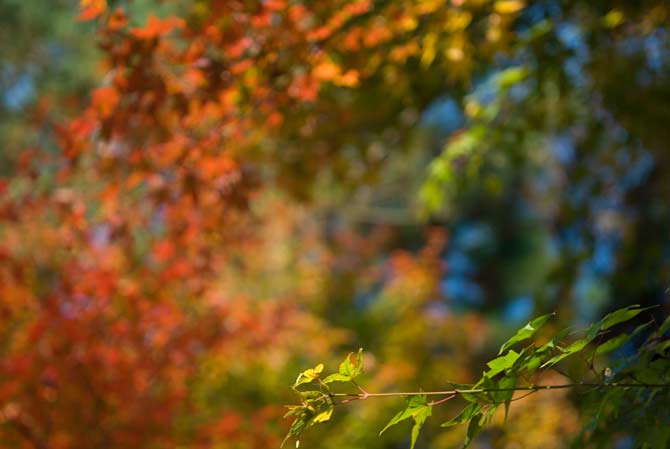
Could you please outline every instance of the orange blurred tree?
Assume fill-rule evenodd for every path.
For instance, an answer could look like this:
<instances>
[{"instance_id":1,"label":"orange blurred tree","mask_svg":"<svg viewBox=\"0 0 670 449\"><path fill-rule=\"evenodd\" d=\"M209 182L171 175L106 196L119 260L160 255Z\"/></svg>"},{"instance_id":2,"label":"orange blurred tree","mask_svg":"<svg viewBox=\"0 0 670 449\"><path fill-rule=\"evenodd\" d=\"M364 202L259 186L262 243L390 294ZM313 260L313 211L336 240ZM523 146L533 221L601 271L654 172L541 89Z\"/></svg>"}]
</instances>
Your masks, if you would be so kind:
<instances>
[{"instance_id":1,"label":"orange blurred tree","mask_svg":"<svg viewBox=\"0 0 670 449\"><path fill-rule=\"evenodd\" d=\"M429 18L437 28L454 13L456 32L461 33L471 14L458 8L441 11L438 3L375 6L365 1L309 6L278 1L255 3L236 1L195 2L176 15L159 18L153 15L139 25L120 8L112 8L104 1L81 1L80 20L96 20L104 74L100 87L92 91L90 105L77 117L55 128L59 151L26 150L17 158L14 172L0 183L2 227L0 295L2 299L2 442L18 447L57 448L82 447L165 447L177 444L211 444L211 439L261 447L274 444L278 431L244 431L244 419L234 405L214 418L197 414L188 387L201 374L201 363L209 358L248 357L279 344L286 332L308 327L301 336L325 332L316 322L312 327L294 303L257 300L220 286L225 272L247 253L258 251L258 216L248 210L251 203L275 178L297 195L305 195L318 172L334 169L343 177L336 139L340 126L360 126L363 121L384 122L379 110L356 111L347 92L390 68L380 55L397 46L392 64L398 65L419 51L417 42L394 43L414 35L420 18ZM277 416L277 410L255 411L254 426ZM385 115L394 114L405 94L400 93ZM315 151L298 152L304 138Z\"/></svg>"}]
</instances>

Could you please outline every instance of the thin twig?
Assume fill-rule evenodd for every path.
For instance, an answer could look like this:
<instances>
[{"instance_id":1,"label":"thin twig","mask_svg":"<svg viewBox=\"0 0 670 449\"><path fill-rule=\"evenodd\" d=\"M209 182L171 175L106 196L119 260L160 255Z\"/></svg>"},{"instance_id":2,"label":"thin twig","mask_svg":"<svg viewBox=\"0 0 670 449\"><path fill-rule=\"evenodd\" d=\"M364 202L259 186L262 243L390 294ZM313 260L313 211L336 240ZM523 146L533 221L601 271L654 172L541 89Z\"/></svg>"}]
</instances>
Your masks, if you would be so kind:
<instances>
[{"instance_id":1,"label":"thin twig","mask_svg":"<svg viewBox=\"0 0 670 449\"><path fill-rule=\"evenodd\" d=\"M428 405L433 406L438 405L442 403L446 402L456 397L457 396L456 394L452 394L442 399L428 403Z\"/></svg>"},{"instance_id":2,"label":"thin twig","mask_svg":"<svg viewBox=\"0 0 670 449\"><path fill-rule=\"evenodd\" d=\"M444 396L481 393L513 391L530 391L551 390L583 387L606 388L636 388L659 389L670 389L670 384L654 384L632 383L594 383L579 382L575 383L546 385L531 385L503 388L487 388L457 389L438 391L388 392L380 393L331 393L335 397L347 397L348 401L353 400L361 400L373 397L383 397L416 396L422 395L431 396Z\"/></svg>"},{"instance_id":3,"label":"thin twig","mask_svg":"<svg viewBox=\"0 0 670 449\"><path fill-rule=\"evenodd\" d=\"M537 393L537 390L533 390L515 398L511 398L510 402L514 402L525 398L535 393Z\"/></svg>"}]
</instances>

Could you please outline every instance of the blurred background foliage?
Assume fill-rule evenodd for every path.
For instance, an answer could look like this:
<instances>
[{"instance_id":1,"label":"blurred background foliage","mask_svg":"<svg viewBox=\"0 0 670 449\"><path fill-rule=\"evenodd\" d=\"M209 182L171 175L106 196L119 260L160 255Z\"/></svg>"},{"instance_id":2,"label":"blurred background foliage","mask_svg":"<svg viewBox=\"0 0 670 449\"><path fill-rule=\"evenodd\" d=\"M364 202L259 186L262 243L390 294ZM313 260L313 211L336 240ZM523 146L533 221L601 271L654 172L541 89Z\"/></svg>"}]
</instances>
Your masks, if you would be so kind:
<instances>
[{"instance_id":1,"label":"blurred background foliage","mask_svg":"<svg viewBox=\"0 0 670 449\"><path fill-rule=\"evenodd\" d=\"M670 266L670 8L665 1L452 0L354 1L80 1L0 1L0 177L0 446L23 448L277 448L289 424L281 420L294 374L322 359L334 365L351 349L366 348L365 384L370 391L431 389L474 380L508 335L532 316L557 310L560 325L582 325L617 307L632 304L661 305L657 316L667 315ZM565 448L591 418L582 397L554 391L516 402L507 424L498 419L472 446L479 448ZM397 405L365 402L336 412L333 423L304 438L303 448L409 448L407 428L376 435ZM457 410L446 403L422 432L418 447L451 448L461 444L464 429L444 431L436 426ZM634 429L616 428L581 443L587 447L635 447ZM667 427L668 412L657 418ZM620 352L635 352L634 342ZM567 366L574 376L583 368Z\"/></svg>"}]
</instances>

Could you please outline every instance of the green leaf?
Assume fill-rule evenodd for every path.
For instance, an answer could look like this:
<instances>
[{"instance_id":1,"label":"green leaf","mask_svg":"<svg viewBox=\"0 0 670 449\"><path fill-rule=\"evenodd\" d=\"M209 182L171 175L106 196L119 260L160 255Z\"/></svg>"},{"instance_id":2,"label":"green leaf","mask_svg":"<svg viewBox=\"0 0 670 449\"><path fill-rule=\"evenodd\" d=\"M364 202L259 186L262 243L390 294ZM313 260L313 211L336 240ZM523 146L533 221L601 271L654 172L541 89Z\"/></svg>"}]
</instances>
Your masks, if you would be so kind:
<instances>
[{"instance_id":1,"label":"green leaf","mask_svg":"<svg viewBox=\"0 0 670 449\"><path fill-rule=\"evenodd\" d=\"M592 340L595 336L591 338L586 338L580 339L574 342L569 346L561 351L562 353L551 358L547 361L541 365L541 368L550 367L556 364L567 357L584 349Z\"/></svg>"},{"instance_id":2,"label":"green leaf","mask_svg":"<svg viewBox=\"0 0 670 449\"><path fill-rule=\"evenodd\" d=\"M315 390L312 390L308 391L297 391L302 399L303 399L303 402L309 402L314 401L324 396L323 392Z\"/></svg>"},{"instance_id":3,"label":"green leaf","mask_svg":"<svg viewBox=\"0 0 670 449\"><path fill-rule=\"evenodd\" d=\"M359 371L359 373L362 373L363 369L363 358L362 353L363 349L361 348L359 348L359 350L357 354L357 368Z\"/></svg>"},{"instance_id":4,"label":"green leaf","mask_svg":"<svg viewBox=\"0 0 670 449\"><path fill-rule=\"evenodd\" d=\"M562 353L553 357L540 366L542 368L549 367L554 365L567 357L584 349L589 343L595 339L599 332L606 330L616 325L627 321L633 318L642 312L653 307L642 308L638 305L633 305L618 310L607 315L603 319L598 322L593 324L587 329L585 337L574 342L569 346L561 351ZM616 344L618 342L613 342L612 345Z\"/></svg>"},{"instance_id":5,"label":"green leaf","mask_svg":"<svg viewBox=\"0 0 670 449\"><path fill-rule=\"evenodd\" d=\"M498 354L501 354L507 349L511 346L517 343L525 340L533 336L535 332L545 324L551 317L555 315L554 313L541 316L531 321L525 326L521 329L517 331L515 335L502 345Z\"/></svg>"},{"instance_id":6,"label":"green leaf","mask_svg":"<svg viewBox=\"0 0 670 449\"><path fill-rule=\"evenodd\" d=\"M565 328L560 331L549 341L535 350L535 353L543 353L561 347L557 344L563 339L570 333L571 329L569 328Z\"/></svg>"},{"instance_id":7,"label":"green leaf","mask_svg":"<svg viewBox=\"0 0 670 449\"><path fill-rule=\"evenodd\" d=\"M342 375L344 374L335 373L326 377L323 381L326 384L334 382L349 382L352 380L350 376Z\"/></svg>"},{"instance_id":8,"label":"green leaf","mask_svg":"<svg viewBox=\"0 0 670 449\"><path fill-rule=\"evenodd\" d=\"M465 384L461 384L451 382L447 383L455 390L457 390L459 395L464 399L469 402L476 402L481 398L481 393L463 393L462 390L471 390L479 388L479 385Z\"/></svg>"},{"instance_id":9,"label":"green leaf","mask_svg":"<svg viewBox=\"0 0 670 449\"><path fill-rule=\"evenodd\" d=\"M646 323L637 327L632 333L628 334L621 334L615 337L610 339L604 343L598 346L596 350L596 355L603 355L617 349L628 342L636 335L643 330L648 327L652 323Z\"/></svg>"},{"instance_id":10,"label":"green leaf","mask_svg":"<svg viewBox=\"0 0 670 449\"><path fill-rule=\"evenodd\" d=\"M349 377L349 380L353 380L363 372L362 348L358 352L356 358L356 366L351 361L351 357L354 355L351 352L340 365L339 368L339 374Z\"/></svg>"},{"instance_id":11,"label":"green leaf","mask_svg":"<svg viewBox=\"0 0 670 449\"><path fill-rule=\"evenodd\" d=\"M294 437L298 437L308 428L317 423L329 421L332 415L333 409L333 403L331 398L318 391L309 391L305 392L299 392L303 400L301 405L293 406L288 406L289 410L284 417L295 416L288 433L282 442L280 447L284 445L289 438Z\"/></svg>"},{"instance_id":12,"label":"green leaf","mask_svg":"<svg viewBox=\"0 0 670 449\"><path fill-rule=\"evenodd\" d=\"M499 373L512 367L517 360L519 358L520 354L512 350L508 350L510 351L505 355L492 360L487 363L490 369L484 375L489 378L493 377Z\"/></svg>"},{"instance_id":13,"label":"green leaf","mask_svg":"<svg viewBox=\"0 0 670 449\"><path fill-rule=\"evenodd\" d=\"M287 434L282 442L280 446L281 447L292 437L299 437L306 427L307 417L308 415L304 412L306 411L304 407L301 406L302 410L295 411L297 412L292 414L297 414L296 418L293 422ZM285 415L289 417L289 414Z\"/></svg>"},{"instance_id":14,"label":"green leaf","mask_svg":"<svg viewBox=\"0 0 670 449\"><path fill-rule=\"evenodd\" d=\"M613 326L618 324L629 320L633 318L642 312L650 309L654 307L648 307L642 308L638 305L634 305L621 309L620 309L607 315L599 322L600 330L605 330Z\"/></svg>"},{"instance_id":15,"label":"green leaf","mask_svg":"<svg viewBox=\"0 0 670 449\"><path fill-rule=\"evenodd\" d=\"M408 403L405 409L397 413L380 432L379 435L383 434L387 429L407 419L415 417L424 413L426 408L433 408L427 404L427 400L426 395L417 395L408 397Z\"/></svg>"},{"instance_id":16,"label":"green leaf","mask_svg":"<svg viewBox=\"0 0 670 449\"><path fill-rule=\"evenodd\" d=\"M493 404L487 408L481 420L482 425L490 423L493 415L498 408L500 404Z\"/></svg>"},{"instance_id":17,"label":"green leaf","mask_svg":"<svg viewBox=\"0 0 670 449\"><path fill-rule=\"evenodd\" d=\"M482 426L483 415L481 412L472 416L469 423L466 436L463 447L464 448L468 447L476 436L480 433Z\"/></svg>"},{"instance_id":18,"label":"green leaf","mask_svg":"<svg viewBox=\"0 0 670 449\"><path fill-rule=\"evenodd\" d=\"M472 417L480 413L483 407L482 405L476 402L473 402L461 410L461 412L453 418L441 424L441 427L449 427L463 423L472 419Z\"/></svg>"},{"instance_id":19,"label":"green leaf","mask_svg":"<svg viewBox=\"0 0 670 449\"><path fill-rule=\"evenodd\" d=\"M521 368L525 370L528 375L532 375L539 368L542 363L542 357L538 355L534 355L525 360L525 361Z\"/></svg>"},{"instance_id":20,"label":"green leaf","mask_svg":"<svg viewBox=\"0 0 670 449\"><path fill-rule=\"evenodd\" d=\"M512 388L516 387L517 381L517 376L508 376L502 378L498 383L495 388L503 390L510 389L507 391L500 391L494 392L493 396L496 403L505 405L505 421L507 418L511 401L515 392Z\"/></svg>"},{"instance_id":21,"label":"green leaf","mask_svg":"<svg viewBox=\"0 0 670 449\"><path fill-rule=\"evenodd\" d=\"M432 405L428 405L423 408L413 416L414 422L411 433L411 444L410 449L414 449L417 438L424 423L428 417L432 415Z\"/></svg>"},{"instance_id":22,"label":"green leaf","mask_svg":"<svg viewBox=\"0 0 670 449\"><path fill-rule=\"evenodd\" d=\"M638 367L635 373L636 378L639 382L649 384L662 384L667 383L670 379L670 368L666 359L659 359L657 360L651 361L643 365Z\"/></svg>"}]
</instances>

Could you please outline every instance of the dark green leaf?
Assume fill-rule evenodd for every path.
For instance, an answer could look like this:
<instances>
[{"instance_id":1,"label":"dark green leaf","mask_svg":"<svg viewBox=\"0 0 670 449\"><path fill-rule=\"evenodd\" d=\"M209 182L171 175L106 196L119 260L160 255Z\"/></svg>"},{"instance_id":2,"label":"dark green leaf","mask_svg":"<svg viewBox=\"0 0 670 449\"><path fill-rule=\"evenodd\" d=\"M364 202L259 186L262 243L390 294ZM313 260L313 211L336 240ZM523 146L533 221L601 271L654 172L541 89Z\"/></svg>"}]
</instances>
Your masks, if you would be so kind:
<instances>
[{"instance_id":1,"label":"dark green leaf","mask_svg":"<svg viewBox=\"0 0 670 449\"><path fill-rule=\"evenodd\" d=\"M620 309L605 316L599 323L600 325L600 330L605 330L611 327L621 323L629 320L633 318L642 312L650 309L651 307L642 308L638 305L633 305L622 309Z\"/></svg>"},{"instance_id":2,"label":"dark green leaf","mask_svg":"<svg viewBox=\"0 0 670 449\"><path fill-rule=\"evenodd\" d=\"M631 335L622 334L608 340L604 343L599 345L596 349L596 355L603 355L608 353L620 347L631 339Z\"/></svg>"},{"instance_id":3,"label":"dark green leaf","mask_svg":"<svg viewBox=\"0 0 670 449\"><path fill-rule=\"evenodd\" d=\"M632 333L628 334L621 334L615 337L610 339L597 347L596 352L597 355L603 355L617 349L632 339L633 337L646 328L649 327L650 323L646 323L637 327Z\"/></svg>"},{"instance_id":4,"label":"dark green leaf","mask_svg":"<svg viewBox=\"0 0 670 449\"><path fill-rule=\"evenodd\" d=\"M659 328L657 332L658 336L663 336L669 329L670 331L670 316L665 319L665 320Z\"/></svg>"},{"instance_id":5,"label":"dark green leaf","mask_svg":"<svg viewBox=\"0 0 670 449\"><path fill-rule=\"evenodd\" d=\"M463 447L464 448L468 447L476 436L480 433L482 427L483 413L477 413L471 417L467 431L467 432Z\"/></svg>"}]
</instances>

